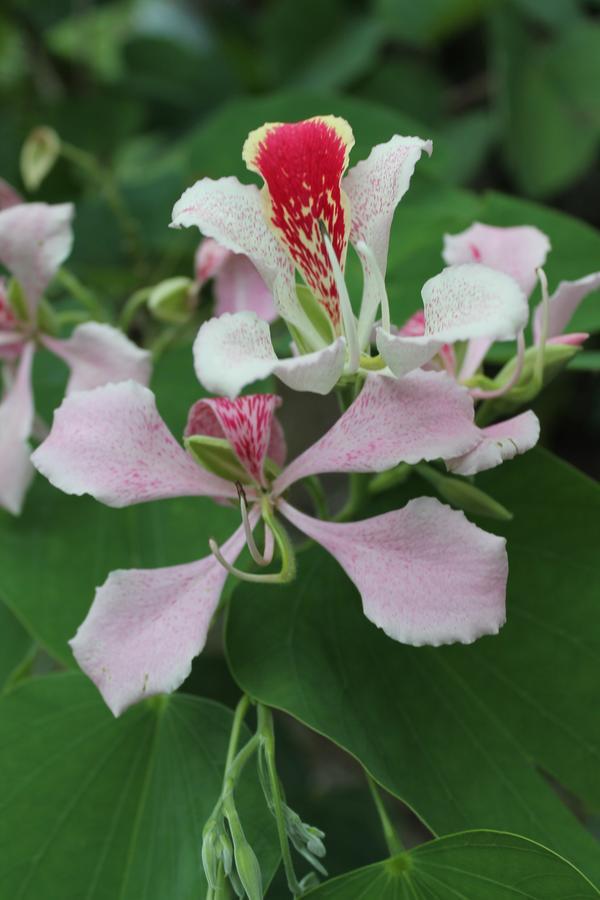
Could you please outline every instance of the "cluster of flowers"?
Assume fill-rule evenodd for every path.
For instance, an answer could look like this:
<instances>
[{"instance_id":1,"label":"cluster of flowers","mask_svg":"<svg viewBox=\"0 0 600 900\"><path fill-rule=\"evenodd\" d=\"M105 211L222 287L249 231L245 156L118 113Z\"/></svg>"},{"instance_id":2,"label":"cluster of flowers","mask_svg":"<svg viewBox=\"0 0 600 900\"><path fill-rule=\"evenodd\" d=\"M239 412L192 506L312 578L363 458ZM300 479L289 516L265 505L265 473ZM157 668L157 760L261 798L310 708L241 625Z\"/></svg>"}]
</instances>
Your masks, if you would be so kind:
<instances>
[{"instance_id":1,"label":"cluster of flowers","mask_svg":"<svg viewBox=\"0 0 600 900\"><path fill-rule=\"evenodd\" d=\"M173 209L173 227L197 226L205 236L197 257L197 283L215 277L218 314L201 326L192 351L199 382L218 397L199 400L190 410L182 448L161 420L148 384L149 356L112 327L91 322L78 326L66 342L46 333L39 298L71 248L71 207L18 203L0 212L0 260L13 275L12 285L0 288L0 346L6 385L0 412L0 503L17 513L31 476L29 437L35 428L29 376L33 350L40 343L65 360L73 373L49 434L31 457L34 466L57 487L70 494L88 494L115 508L167 497L204 496L240 506L241 525L221 548L211 541L209 555L197 562L168 568L114 571L97 591L91 610L71 643L76 658L116 715L142 697L175 690L189 673L192 660L202 649L228 573L259 582L285 581L295 576L294 554L282 518L331 552L360 592L365 615L393 639L415 645L466 642L497 632L504 622L508 567L504 540L475 526L461 513L428 496L414 500L401 509L360 521L342 522L314 518L291 505L285 493L299 480L325 473L380 473L402 464L442 460L450 472L471 476L535 446L540 424L531 410L482 428L474 422L475 403L485 399L520 403L541 388L552 345L574 353L587 335L562 333L581 299L600 284L600 273L560 285L550 298L542 269L550 244L534 227L496 228L479 224L445 239L444 260L449 265L422 288L423 310L398 329L392 323L384 284L391 220L423 152L431 153L430 141L395 136L346 173L353 136L345 120L324 116L293 124L268 124L250 134L242 150L246 165L265 180L262 190L232 178L202 179L184 193ZM339 385L354 385L356 397L326 434L287 465L285 436L275 414L282 400L274 394L239 395L244 387L271 374L294 390L326 394ZM482 362L495 340L516 340L517 354L494 381L482 374ZM348 242L359 256L364 277L359 315L353 311L344 278ZM271 343L269 323L280 315L293 338L292 356L279 360ZM523 332L529 317L528 297L540 277L543 298L533 317L533 346L526 350ZM234 564L245 545L257 564L257 571L241 572ZM262 520L265 548L260 552L255 535ZM259 571L279 559L280 571Z\"/></svg>"}]
</instances>

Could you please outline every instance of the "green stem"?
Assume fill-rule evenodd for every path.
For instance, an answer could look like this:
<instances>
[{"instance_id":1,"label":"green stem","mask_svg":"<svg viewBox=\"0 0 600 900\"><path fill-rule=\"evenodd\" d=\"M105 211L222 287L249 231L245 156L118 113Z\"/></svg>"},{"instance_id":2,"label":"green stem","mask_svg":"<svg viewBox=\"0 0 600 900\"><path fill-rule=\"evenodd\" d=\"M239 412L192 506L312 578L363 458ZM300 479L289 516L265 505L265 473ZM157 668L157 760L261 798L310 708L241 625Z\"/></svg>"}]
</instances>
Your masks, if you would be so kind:
<instances>
[{"instance_id":1,"label":"green stem","mask_svg":"<svg viewBox=\"0 0 600 900\"><path fill-rule=\"evenodd\" d=\"M282 803L281 790L275 762L275 748L272 713L269 709L261 704L257 704L258 726L257 734L260 738L266 761L272 802L284 868L289 889L294 898L303 893L295 873L289 845Z\"/></svg>"},{"instance_id":2,"label":"green stem","mask_svg":"<svg viewBox=\"0 0 600 900\"><path fill-rule=\"evenodd\" d=\"M370 792L379 817L387 847L391 856L395 856L405 851L404 848L396 831L391 822L376 784L367 771L365 771L365 775Z\"/></svg>"},{"instance_id":3,"label":"green stem","mask_svg":"<svg viewBox=\"0 0 600 900\"><path fill-rule=\"evenodd\" d=\"M128 298L120 314L119 321L120 328L125 332L127 332L139 308L145 304L151 293L152 288L147 287L136 291Z\"/></svg>"},{"instance_id":4,"label":"green stem","mask_svg":"<svg viewBox=\"0 0 600 900\"><path fill-rule=\"evenodd\" d=\"M248 710L250 702L248 695L243 694L238 703L235 710L229 742L225 766L225 774L228 771L236 755L240 732L243 722Z\"/></svg>"},{"instance_id":5,"label":"green stem","mask_svg":"<svg viewBox=\"0 0 600 900\"><path fill-rule=\"evenodd\" d=\"M350 473L349 480L349 494L345 504L333 519L337 522L342 522L351 520L355 514L361 507L367 495L368 489L368 476L362 473Z\"/></svg>"},{"instance_id":6,"label":"green stem","mask_svg":"<svg viewBox=\"0 0 600 900\"><path fill-rule=\"evenodd\" d=\"M61 142L61 154L68 160L78 167L103 190L107 201L121 229L129 253L138 263L143 263L138 224L129 211L111 172L100 164L93 154L67 142Z\"/></svg>"},{"instance_id":7,"label":"green stem","mask_svg":"<svg viewBox=\"0 0 600 900\"><path fill-rule=\"evenodd\" d=\"M327 519L327 502L324 490L318 476L310 476L305 479L304 484L313 502L318 518Z\"/></svg>"},{"instance_id":8,"label":"green stem","mask_svg":"<svg viewBox=\"0 0 600 900\"><path fill-rule=\"evenodd\" d=\"M91 316L95 319L101 321L106 321L107 317L105 312L102 306L92 291L88 288L70 271L64 267L61 267L56 274L56 279L59 284L90 312Z\"/></svg>"}]
</instances>

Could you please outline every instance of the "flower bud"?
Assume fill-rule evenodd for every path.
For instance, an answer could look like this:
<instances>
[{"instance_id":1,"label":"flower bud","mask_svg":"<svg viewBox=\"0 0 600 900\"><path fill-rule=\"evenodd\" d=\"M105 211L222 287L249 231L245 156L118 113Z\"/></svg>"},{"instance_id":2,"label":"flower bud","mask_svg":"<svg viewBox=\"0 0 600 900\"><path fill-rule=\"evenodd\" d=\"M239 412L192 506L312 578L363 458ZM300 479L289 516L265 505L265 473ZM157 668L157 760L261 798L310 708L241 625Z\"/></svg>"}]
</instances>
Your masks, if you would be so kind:
<instances>
[{"instance_id":1,"label":"flower bud","mask_svg":"<svg viewBox=\"0 0 600 900\"><path fill-rule=\"evenodd\" d=\"M240 881L250 900L262 900L263 896L261 869L257 858L252 848L246 838L232 797L229 797L225 805L225 813L229 826L233 842L235 866Z\"/></svg>"},{"instance_id":2,"label":"flower bud","mask_svg":"<svg viewBox=\"0 0 600 900\"><path fill-rule=\"evenodd\" d=\"M201 854L203 867L209 887L215 890L217 886L218 878L218 869L219 855L218 851L219 833L221 830L213 818L204 827Z\"/></svg>"},{"instance_id":3,"label":"flower bud","mask_svg":"<svg viewBox=\"0 0 600 900\"><path fill-rule=\"evenodd\" d=\"M193 311L195 298L194 287L194 282L186 277L174 277L165 280L153 287L148 298L147 305L150 312L157 320L172 324L182 324L188 321Z\"/></svg>"},{"instance_id":4,"label":"flower bud","mask_svg":"<svg viewBox=\"0 0 600 900\"><path fill-rule=\"evenodd\" d=\"M54 166L61 152L61 142L57 132L47 126L42 126L33 130L26 139L21 150L20 161L20 170L23 181L28 191L36 191Z\"/></svg>"},{"instance_id":5,"label":"flower bud","mask_svg":"<svg viewBox=\"0 0 600 900\"><path fill-rule=\"evenodd\" d=\"M434 468L426 464L419 464L416 468L418 473L432 485L442 497L452 505L461 509L470 514L490 517L502 521L510 521L513 517L512 513L493 498L464 478L453 476L447 476L440 473Z\"/></svg>"}]
</instances>

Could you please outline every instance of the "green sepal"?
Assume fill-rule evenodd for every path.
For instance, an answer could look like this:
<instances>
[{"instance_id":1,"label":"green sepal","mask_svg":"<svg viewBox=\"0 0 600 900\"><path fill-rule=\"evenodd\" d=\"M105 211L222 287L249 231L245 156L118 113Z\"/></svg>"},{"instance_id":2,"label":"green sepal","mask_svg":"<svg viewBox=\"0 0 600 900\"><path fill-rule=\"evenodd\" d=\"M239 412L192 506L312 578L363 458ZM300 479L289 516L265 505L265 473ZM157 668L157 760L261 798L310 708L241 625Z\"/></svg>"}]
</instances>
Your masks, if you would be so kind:
<instances>
[{"instance_id":1,"label":"green sepal","mask_svg":"<svg viewBox=\"0 0 600 900\"><path fill-rule=\"evenodd\" d=\"M441 496L453 506L457 507L470 514L489 517L501 521L510 521L514 515L500 503L463 477L444 475L428 464L422 463L415 467L418 474L431 484Z\"/></svg>"},{"instance_id":2,"label":"green sepal","mask_svg":"<svg viewBox=\"0 0 600 900\"><path fill-rule=\"evenodd\" d=\"M49 303L43 297L39 304L37 314L37 322L39 330L45 334L56 335L59 333L59 327L57 317Z\"/></svg>"},{"instance_id":3,"label":"green sepal","mask_svg":"<svg viewBox=\"0 0 600 900\"><path fill-rule=\"evenodd\" d=\"M553 380L581 350L579 346L547 343L543 349L538 346L532 346L526 350L521 373L517 383L501 397L492 399L483 404L478 414L478 424L482 425L511 412L523 405L531 402L547 384ZM486 379L485 389L498 389L510 379L516 366L516 358L512 357L493 380ZM537 374L536 362L540 353L542 353L541 378ZM468 382L469 386L475 386L473 380Z\"/></svg>"},{"instance_id":4,"label":"green sepal","mask_svg":"<svg viewBox=\"0 0 600 900\"><path fill-rule=\"evenodd\" d=\"M29 316L26 298L20 283L12 277L9 281L7 293L7 300L14 314L19 321L27 321Z\"/></svg>"},{"instance_id":5,"label":"green sepal","mask_svg":"<svg viewBox=\"0 0 600 900\"><path fill-rule=\"evenodd\" d=\"M306 354L325 347L332 343L335 337L331 322L322 306L306 285L296 284L297 297L301 308L312 326L311 333L305 333L296 325L286 322L296 346L301 354ZM316 344L314 338L315 332L318 339Z\"/></svg>"},{"instance_id":6,"label":"green sepal","mask_svg":"<svg viewBox=\"0 0 600 900\"><path fill-rule=\"evenodd\" d=\"M228 481L249 484L254 482L240 462L226 439L202 435L192 435L184 439L184 445L198 463L204 468L216 475Z\"/></svg>"},{"instance_id":7,"label":"green sepal","mask_svg":"<svg viewBox=\"0 0 600 900\"><path fill-rule=\"evenodd\" d=\"M167 279L151 288L147 302L148 309L156 320L173 324L182 324L188 321L193 313L194 305L194 282L189 278L180 276Z\"/></svg>"}]
</instances>

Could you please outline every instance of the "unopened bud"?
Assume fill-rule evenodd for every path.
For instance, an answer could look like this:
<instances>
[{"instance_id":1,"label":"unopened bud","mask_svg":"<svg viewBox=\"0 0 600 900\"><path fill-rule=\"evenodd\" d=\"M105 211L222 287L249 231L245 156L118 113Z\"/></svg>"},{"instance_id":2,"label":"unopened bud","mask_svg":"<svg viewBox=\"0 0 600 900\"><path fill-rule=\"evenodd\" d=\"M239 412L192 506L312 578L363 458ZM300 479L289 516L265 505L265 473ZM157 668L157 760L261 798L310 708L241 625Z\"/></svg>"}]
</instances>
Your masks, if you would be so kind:
<instances>
[{"instance_id":1,"label":"unopened bud","mask_svg":"<svg viewBox=\"0 0 600 900\"><path fill-rule=\"evenodd\" d=\"M20 161L20 170L23 181L28 191L36 191L54 166L61 152L61 142L57 132L47 126L42 126L33 130L26 139L21 150Z\"/></svg>"},{"instance_id":2,"label":"unopened bud","mask_svg":"<svg viewBox=\"0 0 600 900\"><path fill-rule=\"evenodd\" d=\"M232 798L229 798L225 806L225 813L233 842L235 866L240 881L250 900L262 900L263 896L261 869L257 858L251 846L246 838L236 809Z\"/></svg>"},{"instance_id":3,"label":"unopened bud","mask_svg":"<svg viewBox=\"0 0 600 900\"><path fill-rule=\"evenodd\" d=\"M218 850L219 834L220 828L214 820L210 820L204 828L201 853L203 866L207 881L212 890L216 889L218 880L218 869L219 855Z\"/></svg>"},{"instance_id":4,"label":"unopened bud","mask_svg":"<svg viewBox=\"0 0 600 900\"><path fill-rule=\"evenodd\" d=\"M443 475L434 468L426 464L418 464L416 468L418 473L430 483L444 499L452 505L461 509L470 514L490 517L502 521L510 521L513 517L512 513L493 498L464 478Z\"/></svg>"},{"instance_id":5,"label":"unopened bud","mask_svg":"<svg viewBox=\"0 0 600 900\"><path fill-rule=\"evenodd\" d=\"M195 302L195 286L193 281L186 277L174 277L165 280L153 287L148 298L147 305L150 312L157 320L172 324L183 324L189 319L193 311Z\"/></svg>"}]
</instances>

